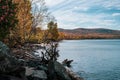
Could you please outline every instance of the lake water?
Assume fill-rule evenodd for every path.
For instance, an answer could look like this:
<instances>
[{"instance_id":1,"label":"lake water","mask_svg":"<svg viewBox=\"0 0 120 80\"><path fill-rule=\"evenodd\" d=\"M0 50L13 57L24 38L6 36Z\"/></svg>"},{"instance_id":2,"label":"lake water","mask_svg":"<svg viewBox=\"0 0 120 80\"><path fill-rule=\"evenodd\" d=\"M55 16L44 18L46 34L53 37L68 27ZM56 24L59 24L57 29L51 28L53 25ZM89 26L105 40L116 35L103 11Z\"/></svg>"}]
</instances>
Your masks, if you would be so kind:
<instances>
[{"instance_id":1,"label":"lake water","mask_svg":"<svg viewBox=\"0 0 120 80\"><path fill-rule=\"evenodd\" d=\"M74 62L72 64L72 70L76 72L86 80L120 80L120 39L115 40L117 39L110 40L106 39L108 40L64 40L61 42L60 43L58 49L60 50L59 54L60 54L59 60L62 61L67 58L67 59L74 60Z\"/></svg>"}]
</instances>

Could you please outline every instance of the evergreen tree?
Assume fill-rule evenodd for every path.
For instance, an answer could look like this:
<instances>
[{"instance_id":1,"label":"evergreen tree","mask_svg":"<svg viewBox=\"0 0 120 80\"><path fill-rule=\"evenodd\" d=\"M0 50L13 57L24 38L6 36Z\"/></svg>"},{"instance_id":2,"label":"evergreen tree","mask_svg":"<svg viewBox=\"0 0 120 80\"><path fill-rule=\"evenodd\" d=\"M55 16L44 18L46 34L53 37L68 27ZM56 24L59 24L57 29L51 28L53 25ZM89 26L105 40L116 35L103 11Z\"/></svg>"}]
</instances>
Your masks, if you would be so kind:
<instances>
[{"instance_id":1,"label":"evergreen tree","mask_svg":"<svg viewBox=\"0 0 120 80\"><path fill-rule=\"evenodd\" d=\"M15 26L17 22L15 15L16 15L16 4L13 3L12 0L0 0L0 40L3 40L9 33L12 28L15 27Z\"/></svg>"}]
</instances>

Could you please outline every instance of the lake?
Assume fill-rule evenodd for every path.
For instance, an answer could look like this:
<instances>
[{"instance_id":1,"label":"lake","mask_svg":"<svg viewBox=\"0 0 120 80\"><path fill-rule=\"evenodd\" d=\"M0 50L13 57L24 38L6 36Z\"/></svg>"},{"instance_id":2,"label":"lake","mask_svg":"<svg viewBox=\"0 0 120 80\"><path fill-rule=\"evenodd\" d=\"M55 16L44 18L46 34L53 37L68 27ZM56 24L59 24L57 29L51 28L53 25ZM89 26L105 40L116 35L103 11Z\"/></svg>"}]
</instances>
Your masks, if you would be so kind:
<instances>
[{"instance_id":1,"label":"lake","mask_svg":"<svg viewBox=\"0 0 120 80\"><path fill-rule=\"evenodd\" d=\"M62 61L67 58L67 59L74 60L74 61L71 68L74 72L76 72L82 77L86 80L120 80L120 39L114 39L108 40L110 39L107 39L103 40L64 40L61 42L60 43L58 49L60 50L59 55L60 53L59 61Z\"/></svg>"}]
</instances>

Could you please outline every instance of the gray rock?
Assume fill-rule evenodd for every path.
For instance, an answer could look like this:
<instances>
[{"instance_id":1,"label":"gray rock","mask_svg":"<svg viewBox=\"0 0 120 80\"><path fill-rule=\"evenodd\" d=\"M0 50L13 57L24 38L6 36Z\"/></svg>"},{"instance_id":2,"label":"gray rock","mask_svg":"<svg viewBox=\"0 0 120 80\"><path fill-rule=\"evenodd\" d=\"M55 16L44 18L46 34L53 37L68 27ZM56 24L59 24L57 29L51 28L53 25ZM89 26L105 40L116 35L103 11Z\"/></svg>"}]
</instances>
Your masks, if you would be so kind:
<instances>
[{"instance_id":1,"label":"gray rock","mask_svg":"<svg viewBox=\"0 0 120 80\"><path fill-rule=\"evenodd\" d=\"M56 76L54 66L54 62L53 61L49 61L48 66L48 70L49 76L48 74L49 80L54 80Z\"/></svg>"},{"instance_id":2,"label":"gray rock","mask_svg":"<svg viewBox=\"0 0 120 80\"><path fill-rule=\"evenodd\" d=\"M40 60L30 60L27 62L27 66L34 67L38 67L36 66L41 65Z\"/></svg>"},{"instance_id":3,"label":"gray rock","mask_svg":"<svg viewBox=\"0 0 120 80\"><path fill-rule=\"evenodd\" d=\"M34 72L34 68L32 67L25 67L26 71L25 69L25 75L27 76L31 76Z\"/></svg>"},{"instance_id":4,"label":"gray rock","mask_svg":"<svg viewBox=\"0 0 120 80\"><path fill-rule=\"evenodd\" d=\"M11 67L12 66L11 63L11 59L9 59L13 56L11 56L9 51L11 50L4 44L5 43L0 42L0 73L8 71L7 69Z\"/></svg>"},{"instance_id":5,"label":"gray rock","mask_svg":"<svg viewBox=\"0 0 120 80\"><path fill-rule=\"evenodd\" d=\"M70 68L66 67L66 70L67 72L73 80L85 80L77 74L78 73L73 72Z\"/></svg>"},{"instance_id":6,"label":"gray rock","mask_svg":"<svg viewBox=\"0 0 120 80\"><path fill-rule=\"evenodd\" d=\"M0 40L0 62L7 58L11 63L13 65L17 65L18 62L19 64L19 60L17 60L11 53L9 47L2 42ZM21 62L21 61L20 60L20 62Z\"/></svg>"},{"instance_id":7,"label":"gray rock","mask_svg":"<svg viewBox=\"0 0 120 80\"><path fill-rule=\"evenodd\" d=\"M46 75L45 71L41 70L35 70L32 75L32 77L37 78L44 80L48 79L47 78L47 73Z\"/></svg>"},{"instance_id":8,"label":"gray rock","mask_svg":"<svg viewBox=\"0 0 120 80\"><path fill-rule=\"evenodd\" d=\"M35 68L33 67L26 67L26 70L25 75L32 78L34 80L46 80L47 79L47 75L44 70L35 70Z\"/></svg>"},{"instance_id":9,"label":"gray rock","mask_svg":"<svg viewBox=\"0 0 120 80\"><path fill-rule=\"evenodd\" d=\"M10 75L14 75L19 76L23 79L21 80L25 80L26 76L25 78L25 68L21 66L20 67L20 62L13 56L12 55L10 52L10 50L4 43L0 42L0 74L8 74L9 72Z\"/></svg>"},{"instance_id":10,"label":"gray rock","mask_svg":"<svg viewBox=\"0 0 120 80\"><path fill-rule=\"evenodd\" d=\"M55 71L58 75L62 77L63 80L71 80L71 79L66 71L65 67L61 64L59 62L55 61L54 65Z\"/></svg>"},{"instance_id":11,"label":"gray rock","mask_svg":"<svg viewBox=\"0 0 120 80\"><path fill-rule=\"evenodd\" d=\"M9 49L5 44L0 41L0 56L3 56L8 55Z\"/></svg>"},{"instance_id":12,"label":"gray rock","mask_svg":"<svg viewBox=\"0 0 120 80\"><path fill-rule=\"evenodd\" d=\"M47 71L48 70L46 66L40 65L38 65L37 69L42 70L43 70Z\"/></svg>"}]
</instances>

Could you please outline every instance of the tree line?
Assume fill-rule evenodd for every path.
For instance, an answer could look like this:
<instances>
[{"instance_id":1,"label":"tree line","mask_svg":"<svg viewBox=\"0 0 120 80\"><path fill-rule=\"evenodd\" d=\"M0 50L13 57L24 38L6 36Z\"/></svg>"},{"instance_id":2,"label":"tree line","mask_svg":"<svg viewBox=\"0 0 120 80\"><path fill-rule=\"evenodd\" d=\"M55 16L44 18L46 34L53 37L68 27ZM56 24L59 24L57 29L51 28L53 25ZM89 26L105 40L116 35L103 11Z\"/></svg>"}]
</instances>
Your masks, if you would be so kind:
<instances>
[{"instance_id":1,"label":"tree line","mask_svg":"<svg viewBox=\"0 0 120 80\"><path fill-rule=\"evenodd\" d=\"M120 35L118 34L99 34L95 33L87 34L83 34L71 33L63 32L59 32L59 40L74 40L87 39L119 39L120 37Z\"/></svg>"},{"instance_id":2,"label":"tree line","mask_svg":"<svg viewBox=\"0 0 120 80\"><path fill-rule=\"evenodd\" d=\"M59 35L57 27L58 27L56 19L52 16L48 10L47 6L45 5L45 1L43 0L0 0L0 41L2 41L11 46L18 45L16 44L21 44L21 45L27 42L36 42L38 43L49 40L54 40L54 41L58 40L58 37ZM42 28L46 25L47 25L47 29L43 30Z\"/></svg>"}]
</instances>

